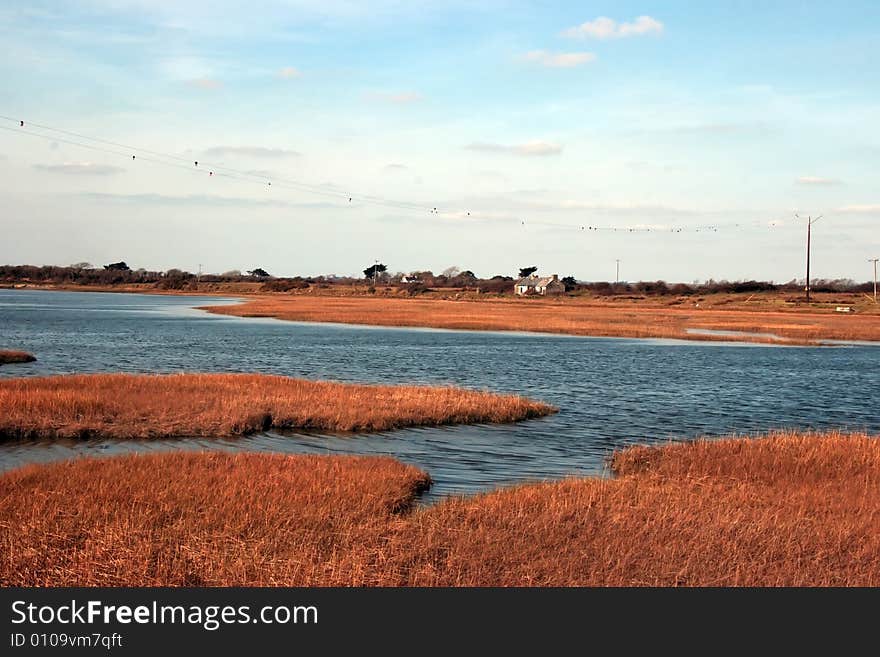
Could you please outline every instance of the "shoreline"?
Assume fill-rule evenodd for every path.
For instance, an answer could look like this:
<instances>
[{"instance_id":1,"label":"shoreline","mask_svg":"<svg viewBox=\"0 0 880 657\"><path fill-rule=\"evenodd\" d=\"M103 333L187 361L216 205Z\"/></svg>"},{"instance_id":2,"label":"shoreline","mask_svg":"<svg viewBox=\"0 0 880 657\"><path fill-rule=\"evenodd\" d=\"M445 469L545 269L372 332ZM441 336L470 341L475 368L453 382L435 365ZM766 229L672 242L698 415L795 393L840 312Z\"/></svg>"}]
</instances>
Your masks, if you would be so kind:
<instances>
[{"instance_id":1,"label":"shoreline","mask_svg":"<svg viewBox=\"0 0 880 657\"><path fill-rule=\"evenodd\" d=\"M870 313L849 314L821 312L821 308L795 308L757 307L746 309L725 300L715 305L684 307L651 299L636 300L563 298L557 299L478 298L471 299L407 298L386 296L237 292L230 290L181 291L117 287L71 286L35 286L4 289L115 293L232 299L235 304L191 306L209 314L320 324L334 324L365 327L418 328L457 331L478 331L603 338L664 339L692 343L701 342L774 346L826 347L851 345L880 346L880 314ZM740 305L756 295L741 295Z\"/></svg>"}]
</instances>

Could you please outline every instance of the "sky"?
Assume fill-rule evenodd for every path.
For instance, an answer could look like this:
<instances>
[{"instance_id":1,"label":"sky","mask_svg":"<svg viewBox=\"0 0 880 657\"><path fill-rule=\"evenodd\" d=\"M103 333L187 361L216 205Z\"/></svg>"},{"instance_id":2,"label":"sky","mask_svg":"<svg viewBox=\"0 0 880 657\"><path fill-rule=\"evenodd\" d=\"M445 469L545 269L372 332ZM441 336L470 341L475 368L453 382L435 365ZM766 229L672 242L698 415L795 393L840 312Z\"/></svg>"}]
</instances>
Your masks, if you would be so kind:
<instances>
[{"instance_id":1,"label":"sky","mask_svg":"<svg viewBox=\"0 0 880 657\"><path fill-rule=\"evenodd\" d=\"M460 267L481 276L512 275L525 265L583 280L613 280L618 259L622 280L790 280L804 277L806 216L823 216L813 227L812 276L869 280L871 258L880 256L880 70L875 61L880 38L880 2L623 1L603 2L266 0L261 2L138 0L0 1L0 181L0 264L129 263L133 268L223 271L260 267L276 275L354 274L380 260L393 272Z\"/></svg>"}]
</instances>

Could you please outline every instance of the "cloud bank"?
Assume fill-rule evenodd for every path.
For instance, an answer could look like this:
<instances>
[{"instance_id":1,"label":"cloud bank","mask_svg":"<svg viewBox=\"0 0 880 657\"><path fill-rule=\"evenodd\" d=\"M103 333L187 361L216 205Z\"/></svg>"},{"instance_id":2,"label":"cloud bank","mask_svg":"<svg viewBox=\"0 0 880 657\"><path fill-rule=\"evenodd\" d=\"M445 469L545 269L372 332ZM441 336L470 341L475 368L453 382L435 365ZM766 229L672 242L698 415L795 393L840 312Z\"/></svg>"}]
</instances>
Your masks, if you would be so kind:
<instances>
[{"instance_id":1,"label":"cloud bank","mask_svg":"<svg viewBox=\"0 0 880 657\"><path fill-rule=\"evenodd\" d=\"M409 104L423 100L423 96L416 92L406 91L404 92L395 92L391 93L387 92L374 92L369 94L369 97L375 100L397 104Z\"/></svg>"},{"instance_id":2,"label":"cloud bank","mask_svg":"<svg viewBox=\"0 0 880 657\"><path fill-rule=\"evenodd\" d=\"M840 180L832 178L813 176L801 176L796 179L796 183L800 185L811 186L833 186L842 184Z\"/></svg>"},{"instance_id":3,"label":"cloud bank","mask_svg":"<svg viewBox=\"0 0 880 657\"><path fill-rule=\"evenodd\" d=\"M272 148L257 146L218 146L206 149L204 152L205 157L222 157L233 156L257 158L268 158L273 159L289 157L298 157L302 154L291 149Z\"/></svg>"},{"instance_id":4,"label":"cloud bank","mask_svg":"<svg viewBox=\"0 0 880 657\"><path fill-rule=\"evenodd\" d=\"M594 53L586 52L554 53L543 50L534 50L525 54L524 59L528 61L538 63L546 67L555 68L571 68L595 61L596 57Z\"/></svg>"},{"instance_id":5,"label":"cloud bank","mask_svg":"<svg viewBox=\"0 0 880 657\"><path fill-rule=\"evenodd\" d=\"M198 78L185 81L189 86L197 89L209 91L219 90L223 87L223 83L218 80L210 78Z\"/></svg>"},{"instance_id":6,"label":"cloud bank","mask_svg":"<svg viewBox=\"0 0 880 657\"><path fill-rule=\"evenodd\" d=\"M52 173L71 175L97 175L102 176L118 174L126 170L116 166L86 162L76 162L74 163L52 164L38 164L34 165L34 169Z\"/></svg>"},{"instance_id":7,"label":"cloud bank","mask_svg":"<svg viewBox=\"0 0 880 657\"><path fill-rule=\"evenodd\" d=\"M558 144L550 142L537 140L520 144L508 145L485 142L474 142L464 147L468 150L490 153L507 154L521 156L548 156L561 154L563 147Z\"/></svg>"},{"instance_id":8,"label":"cloud bank","mask_svg":"<svg viewBox=\"0 0 880 657\"><path fill-rule=\"evenodd\" d=\"M638 17L632 22L619 22L603 16L564 30L560 35L570 38L592 38L601 40L614 39L653 34L660 34L665 30L662 22L650 16L643 15Z\"/></svg>"}]
</instances>

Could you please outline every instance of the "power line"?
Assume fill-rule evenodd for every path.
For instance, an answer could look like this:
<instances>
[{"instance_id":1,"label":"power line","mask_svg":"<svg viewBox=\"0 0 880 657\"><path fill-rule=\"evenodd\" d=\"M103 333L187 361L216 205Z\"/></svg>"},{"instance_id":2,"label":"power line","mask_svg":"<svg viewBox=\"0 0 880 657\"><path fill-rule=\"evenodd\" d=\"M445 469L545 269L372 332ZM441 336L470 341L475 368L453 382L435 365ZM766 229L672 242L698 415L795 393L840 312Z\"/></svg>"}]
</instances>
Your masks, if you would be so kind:
<instances>
[{"instance_id":1,"label":"power line","mask_svg":"<svg viewBox=\"0 0 880 657\"><path fill-rule=\"evenodd\" d=\"M19 129L0 126L4 130L55 141L131 159L166 165L206 174L210 177L217 176L235 179L268 187L275 186L287 187L313 194L345 200L351 203L356 200L361 203L386 206L397 209L418 210L424 211L427 206L414 203L383 198L365 194L350 194L343 191L336 191L320 186L275 176L270 179L245 171L219 164L196 160L158 151L91 136L46 125L22 120L16 120L1 114L0 119L10 120L18 123ZM125 150L113 150L74 140L22 129L27 126L40 129ZM154 157L144 157L144 153ZM435 207L432 212L437 212Z\"/></svg>"},{"instance_id":2,"label":"power line","mask_svg":"<svg viewBox=\"0 0 880 657\"><path fill-rule=\"evenodd\" d=\"M0 126L4 131L50 140L123 158L133 161L173 167L209 177L220 177L258 185L266 189L279 187L340 200L349 205L356 201L363 204L437 215L442 213L436 206L392 199L375 195L351 193L278 176L264 177L251 172L201 160L197 160L128 144L12 117L0 114L0 119L13 122L17 127ZM758 227L775 228L775 221L765 225L760 222L736 222L709 224L697 226L670 225L666 226L622 226L591 223L572 224L520 218L521 227L539 226L570 230L579 230L586 235L593 232L628 233L714 233L721 229L737 229ZM481 219L480 213L469 210L461 211L447 211L441 214ZM61 137L27 129L31 127L65 136Z\"/></svg>"}]
</instances>

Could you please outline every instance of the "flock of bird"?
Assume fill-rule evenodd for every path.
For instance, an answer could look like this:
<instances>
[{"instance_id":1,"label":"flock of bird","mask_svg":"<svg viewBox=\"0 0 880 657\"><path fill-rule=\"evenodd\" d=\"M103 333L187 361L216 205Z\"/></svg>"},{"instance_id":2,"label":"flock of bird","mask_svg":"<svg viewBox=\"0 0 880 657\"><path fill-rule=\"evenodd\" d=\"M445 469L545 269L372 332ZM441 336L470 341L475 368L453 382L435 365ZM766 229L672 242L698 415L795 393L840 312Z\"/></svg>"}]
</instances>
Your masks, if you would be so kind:
<instances>
[{"instance_id":1,"label":"flock of bird","mask_svg":"<svg viewBox=\"0 0 880 657\"><path fill-rule=\"evenodd\" d=\"M355 194L339 191L337 186L316 185L279 177L269 180L250 172L217 164L210 164L176 155L132 146L110 140L97 138L43 124L35 123L0 115L0 119L17 121L18 130L0 125L0 129L19 133L120 156L129 156L133 162L139 160L157 164L182 168L186 167L212 178L220 176L263 185L267 187L285 187L306 193L341 199L352 205L356 201L360 204L376 205L401 210L427 212L432 215L463 216L472 217L471 210L440 213L438 207L362 194ZM566 224L519 218L520 226L525 227L532 225L586 231L599 231L627 233L647 233L718 232L719 228L742 228L747 226L769 228L775 228L778 222L755 222L751 224L737 223L694 226L628 226L584 224ZM480 217L478 211L475 216Z\"/></svg>"}]
</instances>

